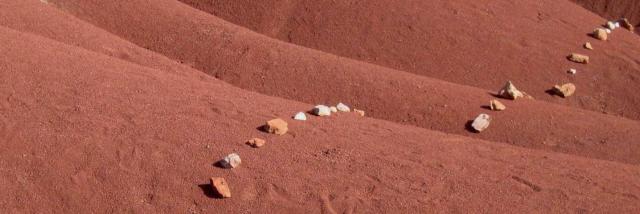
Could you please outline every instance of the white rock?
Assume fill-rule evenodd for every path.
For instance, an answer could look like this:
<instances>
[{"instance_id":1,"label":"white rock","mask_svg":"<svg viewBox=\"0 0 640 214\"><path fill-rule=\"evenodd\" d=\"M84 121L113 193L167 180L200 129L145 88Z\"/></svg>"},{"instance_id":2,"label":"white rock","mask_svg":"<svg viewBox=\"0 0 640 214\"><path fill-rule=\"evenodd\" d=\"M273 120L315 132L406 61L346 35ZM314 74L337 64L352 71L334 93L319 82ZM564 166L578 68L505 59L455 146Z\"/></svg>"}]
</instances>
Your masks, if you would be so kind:
<instances>
[{"instance_id":1,"label":"white rock","mask_svg":"<svg viewBox=\"0 0 640 214\"><path fill-rule=\"evenodd\" d=\"M572 68L573 69L569 69L567 72L571 74L575 74L574 75L577 73L577 70Z\"/></svg>"},{"instance_id":2,"label":"white rock","mask_svg":"<svg viewBox=\"0 0 640 214\"><path fill-rule=\"evenodd\" d=\"M299 112L294 116L294 120L305 121L307 120L306 114L303 112Z\"/></svg>"},{"instance_id":3,"label":"white rock","mask_svg":"<svg viewBox=\"0 0 640 214\"><path fill-rule=\"evenodd\" d=\"M340 104L337 104L337 110L343 112L349 112L351 111L349 107L346 105L342 103L338 103Z\"/></svg>"},{"instance_id":4,"label":"white rock","mask_svg":"<svg viewBox=\"0 0 640 214\"><path fill-rule=\"evenodd\" d=\"M233 153L226 156L222 161L221 159L220 164L225 168L234 168L238 167L241 163L241 159L239 155L235 153Z\"/></svg>"},{"instance_id":5,"label":"white rock","mask_svg":"<svg viewBox=\"0 0 640 214\"><path fill-rule=\"evenodd\" d=\"M330 109L330 110L332 113L336 113L338 110L335 106L331 106Z\"/></svg>"},{"instance_id":6,"label":"white rock","mask_svg":"<svg viewBox=\"0 0 640 214\"><path fill-rule=\"evenodd\" d=\"M615 22L614 24L616 28L620 28L621 27L620 22Z\"/></svg>"},{"instance_id":7,"label":"white rock","mask_svg":"<svg viewBox=\"0 0 640 214\"><path fill-rule=\"evenodd\" d=\"M330 116L331 114L331 109L328 107L324 105L316 105L312 111L313 114L317 116Z\"/></svg>"},{"instance_id":8,"label":"white rock","mask_svg":"<svg viewBox=\"0 0 640 214\"><path fill-rule=\"evenodd\" d=\"M610 29L605 29L605 31L608 35L609 34L612 32Z\"/></svg>"},{"instance_id":9,"label":"white rock","mask_svg":"<svg viewBox=\"0 0 640 214\"><path fill-rule=\"evenodd\" d=\"M475 118L471 125L474 130L478 132L481 132L485 130L489 125L491 121L491 119L489 115L485 114L481 114Z\"/></svg>"},{"instance_id":10,"label":"white rock","mask_svg":"<svg viewBox=\"0 0 640 214\"><path fill-rule=\"evenodd\" d=\"M614 22L610 21L609 20L606 24L607 28L611 30L615 30L616 28L616 26Z\"/></svg>"}]
</instances>

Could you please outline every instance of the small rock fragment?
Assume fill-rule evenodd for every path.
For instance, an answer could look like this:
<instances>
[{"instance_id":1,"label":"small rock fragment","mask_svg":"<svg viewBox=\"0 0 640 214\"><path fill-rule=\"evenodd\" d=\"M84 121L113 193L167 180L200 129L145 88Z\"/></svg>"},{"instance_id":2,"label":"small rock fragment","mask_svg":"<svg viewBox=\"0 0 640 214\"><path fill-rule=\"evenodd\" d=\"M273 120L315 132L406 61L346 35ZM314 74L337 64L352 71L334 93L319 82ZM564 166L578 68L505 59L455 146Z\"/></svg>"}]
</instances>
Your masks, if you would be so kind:
<instances>
[{"instance_id":1,"label":"small rock fragment","mask_svg":"<svg viewBox=\"0 0 640 214\"><path fill-rule=\"evenodd\" d=\"M572 68L573 69L569 69L567 72L574 75L577 73L577 70Z\"/></svg>"},{"instance_id":2,"label":"small rock fragment","mask_svg":"<svg viewBox=\"0 0 640 214\"><path fill-rule=\"evenodd\" d=\"M611 34L612 32L613 31L609 29L605 29L605 31L607 34Z\"/></svg>"},{"instance_id":3,"label":"small rock fragment","mask_svg":"<svg viewBox=\"0 0 640 214\"><path fill-rule=\"evenodd\" d=\"M345 112L349 112L351 111L349 107L346 105L342 103L338 103L340 104L336 104L338 105L336 106L338 111Z\"/></svg>"},{"instance_id":4,"label":"small rock fragment","mask_svg":"<svg viewBox=\"0 0 640 214\"><path fill-rule=\"evenodd\" d=\"M331 105L330 110L332 113L336 113L338 111L337 107L333 106L332 107Z\"/></svg>"},{"instance_id":5,"label":"small rock fragment","mask_svg":"<svg viewBox=\"0 0 640 214\"><path fill-rule=\"evenodd\" d=\"M627 18L622 18L624 19L620 20L622 27L623 27L633 32L634 31L634 27L629 21Z\"/></svg>"},{"instance_id":6,"label":"small rock fragment","mask_svg":"<svg viewBox=\"0 0 640 214\"><path fill-rule=\"evenodd\" d=\"M476 117L473 121L471 125L474 130L478 132L481 132L485 130L489 125L491 121L491 119L489 115L485 114L480 114L480 115Z\"/></svg>"},{"instance_id":7,"label":"small rock fragment","mask_svg":"<svg viewBox=\"0 0 640 214\"><path fill-rule=\"evenodd\" d=\"M267 131L269 133L279 135L284 135L288 130L288 123L283 120L279 118L275 118L277 119L273 119L267 122L265 126L265 131Z\"/></svg>"},{"instance_id":8,"label":"small rock fragment","mask_svg":"<svg viewBox=\"0 0 640 214\"><path fill-rule=\"evenodd\" d=\"M616 26L614 22L610 21L609 20L606 24L607 28L611 30L615 30L616 28Z\"/></svg>"},{"instance_id":9,"label":"small rock fragment","mask_svg":"<svg viewBox=\"0 0 640 214\"><path fill-rule=\"evenodd\" d=\"M222 166L225 168L234 168L238 167L241 163L241 160L239 155L235 153L234 153L227 155L225 158L219 161L221 166Z\"/></svg>"},{"instance_id":10,"label":"small rock fragment","mask_svg":"<svg viewBox=\"0 0 640 214\"><path fill-rule=\"evenodd\" d=\"M250 146L255 148L259 148L265 145L266 141L263 139L258 138L254 138L250 140L245 143L249 145L250 145Z\"/></svg>"},{"instance_id":11,"label":"small rock fragment","mask_svg":"<svg viewBox=\"0 0 640 214\"><path fill-rule=\"evenodd\" d=\"M303 112L299 112L294 116L294 120L305 121L307 120L306 114Z\"/></svg>"},{"instance_id":12,"label":"small rock fragment","mask_svg":"<svg viewBox=\"0 0 640 214\"><path fill-rule=\"evenodd\" d=\"M357 109L353 109L355 110L353 111L359 115L364 117L365 115L365 111Z\"/></svg>"},{"instance_id":13,"label":"small rock fragment","mask_svg":"<svg viewBox=\"0 0 640 214\"><path fill-rule=\"evenodd\" d=\"M614 23L616 28L620 28L621 26L619 21Z\"/></svg>"},{"instance_id":14,"label":"small rock fragment","mask_svg":"<svg viewBox=\"0 0 640 214\"><path fill-rule=\"evenodd\" d=\"M210 177L211 185L214 191L218 193L221 197L225 198L229 198L231 197L231 193L228 185L225 179L220 177L212 177L211 179Z\"/></svg>"},{"instance_id":15,"label":"small rock fragment","mask_svg":"<svg viewBox=\"0 0 640 214\"><path fill-rule=\"evenodd\" d=\"M491 100L490 103L490 109L494 111L502 111L506 109L506 106L497 100Z\"/></svg>"},{"instance_id":16,"label":"small rock fragment","mask_svg":"<svg viewBox=\"0 0 640 214\"><path fill-rule=\"evenodd\" d=\"M584 48L589 50L593 50L593 48L591 44L592 43L587 42L584 44Z\"/></svg>"},{"instance_id":17,"label":"small rock fragment","mask_svg":"<svg viewBox=\"0 0 640 214\"><path fill-rule=\"evenodd\" d=\"M331 109L328 107L324 105L316 105L312 111L313 114L317 116L330 116L331 114Z\"/></svg>"},{"instance_id":18,"label":"small rock fragment","mask_svg":"<svg viewBox=\"0 0 640 214\"><path fill-rule=\"evenodd\" d=\"M524 97L524 93L520 91L515 87L511 81L508 81L505 85L498 93L499 96L505 98L514 100L520 97Z\"/></svg>"},{"instance_id":19,"label":"small rock fragment","mask_svg":"<svg viewBox=\"0 0 640 214\"><path fill-rule=\"evenodd\" d=\"M598 28L593 31L592 36L597 39L604 41L606 41L608 38L606 30L602 28Z\"/></svg>"},{"instance_id":20,"label":"small rock fragment","mask_svg":"<svg viewBox=\"0 0 640 214\"><path fill-rule=\"evenodd\" d=\"M572 54L568 56L568 59L573 62L585 64L588 64L589 62L589 56L584 55L575 53L572 53Z\"/></svg>"},{"instance_id":21,"label":"small rock fragment","mask_svg":"<svg viewBox=\"0 0 640 214\"><path fill-rule=\"evenodd\" d=\"M576 87L574 84L570 83L567 83L560 86L556 85L553 88L553 92L558 95L564 98L568 97L574 94Z\"/></svg>"}]
</instances>

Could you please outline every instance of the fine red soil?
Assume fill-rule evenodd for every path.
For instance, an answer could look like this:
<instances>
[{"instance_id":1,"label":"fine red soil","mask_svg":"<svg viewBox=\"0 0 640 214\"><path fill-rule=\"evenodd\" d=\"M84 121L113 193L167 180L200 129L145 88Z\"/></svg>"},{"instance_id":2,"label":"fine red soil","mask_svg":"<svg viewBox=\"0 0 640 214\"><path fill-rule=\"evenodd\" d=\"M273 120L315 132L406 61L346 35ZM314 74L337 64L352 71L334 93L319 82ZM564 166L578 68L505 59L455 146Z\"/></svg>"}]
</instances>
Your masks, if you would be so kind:
<instances>
[{"instance_id":1,"label":"fine red soil","mask_svg":"<svg viewBox=\"0 0 640 214\"><path fill-rule=\"evenodd\" d=\"M347 57L417 74L490 90L500 87L508 78L538 99L585 109L613 114L640 120L640 97L622 95L636 92L640 83L640 40L630 32L622 30L613 33L610 42L600 42L587 36L595 28L604 24L605 20L568 1L546 0L527 1L485 0L408 0L401 3L391 0L359 1L355 0L333 1L298 0L289 1L269 0L263 1L241 0L234 1L200 0L180 0L197 8L227 20L280 40ZM561 101L544 93L550 86L565 82L572 82L578 85L578 91L572 99ZM592 59L590 65L577 65L566 60L566 56L573 52L588 54ZM588 51L581 48L585 41L593 43L597 51ZM571 68L576 68L581 72L573 77L565 72Z\"/></svg>"},{"instance_id":2,"label":"fine red soil","mask_svg":"<svg viewBox=\"0 0 640 214\"><path fill-rule=\"evenodd\" d=\"M576 105L577 96L563 99L543 94L535 100L502 101L508 106L505 112L491 112L483 107L505 80L499 80L495 87L488 88L392 67L388 68L334 55L323 49L315 50L288 43L253 32L173 0L100 1L92 0L0 1L0 149L0 209L5 213L84 213L88 212L181 213L256 212L295 213L411 213L429 211L445 212L530 213L604 212L635 213L640 211L640 123L628 114L621 116L638 97L626 90L618 95L628 97L623 111L609 115L589 110L589 101ZM311 117L304 122L290 120L294 113L307 110L317 103L333 104L339 101L367 110L367 117L344 113L325 118ZM283 136L268 135L258 129L264 122L278 116L289 122L289 133ZM488 130L478 135L464 128L467 121L484 111L495 118ZM208 183L209 177L224 176L231 186L232 199L216 199ZM631 53L640 48L636 43L622 39L608 42L612 50L598 50L608 54ZM243 161L239 169L223 169L213 166L214 162L233 151L239 153ZM254 149L243 143L254 137L265 138L268 142L264 148ZM576 6L570 10L577 14L591 14ZM469 12L483 12L482 7L463 9ZM521 88L530 93L534 90L523 83ZM615 46L615 42L623 42L631 47ZM275 15L262 16L266 22ZM622 66L613 61L607 66ZM635 60L635 54L625 59Z\"/></svg>"},{"instance_id":3,"label":"fine red soil","mask_svg":"<svg viewBox=\"0 0 640 214\"><path fill-rule=\"evenodd\" d=\"M188 212L215 212L225 210L252 212L268 210L285 212L322 211L330 213L345 212L412 212L419 210L509 212L513 211L536 212L633 212L638 210L640 168L635 166L519 148L435 132L347 114L331 118L313 118L306 123L290 121L292 132L283 137L268 136L255 130L262 122L276 116L288 115L308 105L242 91L210 78L177 75L144 67L42 38L2 28L0 65L2 70L3 123L2 136L10 142L3 144L0 206L8 212ZM226 176L234 193L233 198L223 200L211 199L207 179L212 176ZM213 167L212 162L230 152L239 152L244 158L242 168L227 170ZM241 142L256 135L265 137L271 142L264 148L253 150Z\"/></svg>"},{"instance_id":4,"label":"fine red soil","mask_svg":"<svg viewBox=\"0 0 640 214\"><path fill-rule=\"evenodd\" d=\"M237 27L208 14L171 0L157 0L152 4L145 1L131 1L115 4L103 1L58 0L55 5L135 43L185 63L239 87L271 95L309 103L336 103L340 101L365 109L373 117L445 132L476 137L487 140L508 143L525 147L561 152L589 157L635 164L640 163L640 144L636 143L640 136L640 122L583 110L570 108L539 101L529 101L507 102L511 110L495 115L491 130L478 135L466 130L467 121L488 110L483 108L494 97L486 90L451 83L364 63L285 43ZM552 97L562 103L576 98L564 99Z\"/></svg>"},{"instance_id":5,"label":"fine red soil","mask_svg":"<svg viewBox=\"0 0 640 214\"><path fill-rule=\"evenodd\" d=\"M636 28L636 32L640 33L640 13L640 1L618 0L571 0L573 1L589 10L606 18L612 20L617 20L621 18L627 18Z\"/></svg>"}]
</instances>

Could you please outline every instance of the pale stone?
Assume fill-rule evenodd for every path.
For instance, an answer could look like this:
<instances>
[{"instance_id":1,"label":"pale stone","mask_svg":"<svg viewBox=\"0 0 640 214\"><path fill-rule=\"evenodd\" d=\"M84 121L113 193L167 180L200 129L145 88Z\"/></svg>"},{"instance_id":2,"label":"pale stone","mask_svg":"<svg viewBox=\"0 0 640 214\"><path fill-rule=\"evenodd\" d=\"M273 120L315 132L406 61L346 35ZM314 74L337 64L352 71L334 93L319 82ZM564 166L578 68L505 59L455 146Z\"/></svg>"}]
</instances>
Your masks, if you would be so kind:
<instances>
[{"instance_id":1,"label":"pale stone","mask_svg":"<svg viewBox=\"0 0 640 214\"><path fill-rule=\"evenodd\" d=\"M593 50L593 45L592 47L591 43L587 42L584 44L584 48L589 50Z\"/></svg>"},{"instance_id":2,"label":"pale stone","mask_svg":"<svg viewBox=\"0 0 640 214\"><path fill-rule=\"evenodd\" d=\"M508 81L505 85L498 93L498 95L504 98L510 99L514 100L520 97L524 97L524 93L520 91L515 87L511 81Z\"/></svg>"},{"instance_id":3,"label":"pale stone","mask_svg":"<svg viewBox=\"0 0 640 214\"><path fill-rule=\"evenodd\" d=\"M610 21L609 20L606 24L607 28L611 30L615 30L616 28L616 26L614 22Z\"/></svg>"},{"instance_id":4,"label":"pale stone","mask_svg":"<svg viewBox=\"0 0 640 214\"><path fill-rule=\"evenodd\" d=\"M331 114L331 109L328 107L324 105L316 105L312 111L313 114L317 116L330 116Z\"/></svg>"},{"instance_id":5,"label":"pale stone","mask_svg":"<svg viewBox=\"0 0 640 214\"><path fill-rule=\"evenodd\" d=\"M634 26L630 23L628 19L624 18L621 20L620 20L622 27L623 27L633 32L634 30Z\"/></svg>"},{"instance_id":6,"label":"pale stone","mask_svg":"<svg viewBox=\"0 0 640 214\"><path fill-rule=\"evenodd\" d=\"M496 111L502 111L506 109L506 106L497 100L491 100L490 103L490 109Z\"/></svg>"},{"instance_id":7,"label":"pale stone","mask_svg":"<svg viewBox=\"0 0 640 214\"><path fill-rule=\"evenodd\" d=\"M331 106L330 109L331 112L334 113L338 112L338 111L337 107L333 106Z\"/></svg>"},{"instance_id":8,"label":"pale stone","mask_svg":"<svg viewBox=\"0 0 640 214\"><path fill-rule=\"evenodd\" d=\"M294 116L294 120L305 121L307 120L306 114L303 112L299 112Z\"/></svg>"},{"instance_id":9,"label":"pale stone","mask_svg":"<svg viewBox=\"0 0 640 214\"><path fill-rule=\"evenodd\" d=\"M573 69L569 69L567 72L574 75L577 73L577 70L572 68Z\"/></svg>"},{"instance_id":10,"label":"pale stone","mask_svg":"<svg viewBox=\"0 0 640 214\"><path fill-rule=\"evenodd\" d=\"M570 83L567 83L560 86L559 85L555 85L553 88L554 93L564 98L572 95L575 93L576 87L574 84Z\"/></svg>"},{"instance_id":11,"label":"pale stone","mask_svg":"<svg viewBox=\"0 0 640 214\"><path fill-rule=\"evenodd\" d=\"M354 112L361 116L365 116L365 111L357 109L354 109Z\"/></svg>"},{"instance_id":12,"label":"pale stone","mask_svg":"<svg viewBox=\"0 0 640 214\"><path fill-rule=\"evenodd\" d=\"M488 128L489 125L491 121L491 117L489 115L485 114L480 114L480 115L476 117L473 121L471 125L474 130L478 132L481 132Z\"/></svg>"},{"instance_id":13,"label":"pale stone","mask_svg":"<svg viewBox=\"0 0 640 214\"><path fill-rule=\"evenodd\" d=\"M592 34L593 37L600 40L606 41L608 38L606 30L602 28L598 28L594 30Z\"/></svg>"},{"instance_id":14,"label":"pale stone","mask_svg":"<svg viewBox=\"0 0 640 214\"><path fill-rule=\"evenodd\" d=\"M568 56L568 59L573 62L585 64L588 64L589 62L589 56L584 55L575 53L572 53L572 54Z\"/></svg>"},{"instance_id":15,"label":"pale stone","mask_svg":"<svg viewBox=\"0 0 640 214\"><path fill-rule=\"evenodd\" d=\"M345 112L349 112L351 111L349 107L346 105L342 103L338 103L337 106L336 105L338 111Z\"/></svg>"},{"instance_id":16,"label":"pale stone","mask_svg":"<svg viewBox=\"0 0 640 214\"><path fill-rule=\"evenodd\" d=\"M234 168L238 167L241 163L241 160L239 155L235 153L233 153L228 155L221 160L220 161L220 165L224 167L225 168Z\"/></svg>"}]
</instances>

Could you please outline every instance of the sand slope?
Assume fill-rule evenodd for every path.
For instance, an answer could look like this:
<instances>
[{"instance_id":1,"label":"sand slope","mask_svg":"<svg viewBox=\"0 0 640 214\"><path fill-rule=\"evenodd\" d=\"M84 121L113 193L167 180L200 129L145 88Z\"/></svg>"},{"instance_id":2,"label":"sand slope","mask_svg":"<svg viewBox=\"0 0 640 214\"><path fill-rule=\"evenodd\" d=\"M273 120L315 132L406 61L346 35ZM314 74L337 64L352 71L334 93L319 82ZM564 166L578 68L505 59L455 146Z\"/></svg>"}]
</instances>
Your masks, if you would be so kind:
<instances>
[{"instance_id":1,"label":"sand slope","mask_svg":"<svg viewBox=\"0 0 640 214\"><path fill-rule=\"evenodd\" d=\"M88 212L181 213L255 212L298 213L413 213L417 211L511 213L601 212L635 213L640 211L639 122L634 120L537 100L506 101L510 110L494 114L494 122L486 133L473 134L464 129L466 121L487 110L482 108L492 97L487 90L373 65L286 43L254 33L174 1L93 1L49 0L47 4L37 1L17 1L1 0L0 5L0 189L0 210L7 213L84 213ZM307 110L316 103L342 101L366 109L368 117L346 114L300 122L288 118L296 112ZM233 198L223 200L214 198L207 180L213 176L223 176L230 182ZM269 135L257 129L264 121L280 116L289 122L290 132L284 136ZM230 152L238 152L243 160L241 167L233 170L217 168L212 163ZM254 149L243 144L253 136L268 139L267 147Z\"/></svg>"},{"instance_id":2,"label":"sand slope","mask_svg":"<svg viewBox=\"0 0 640 214\"><path fill-rule=\"evenodd\" d=\"M610 212L637 212L640 169L634 166L525 149L434 132L346 114L331 118L314 118L306 123L291 122L292 133L281 137L266 136L254 129L265 120L278 115L286 115L308 105L241 91L214 79L179 75L143 67L110 57L4 28L0 28L2 82L3 138L9 140L3 144L0 157L2 192L0 207L11 212L212 212L224 210L251 212L268 209L277 212L300 212L308 210L319 212L411 212L418 210L509 212ZM206 183L209 176L226 176L234 191L234 198L222 200L208 198ZM212 167L213 160L233 151L240 153L245 161L241 168L228 170ZM271 141L266 148L255 150L242 144L243 139L262 135Z\"/></svg>"},{"instance_id":3,"label":"sand slope","mask_svg":"<svg viewBox=\"0 0 640 214\"><path fill-rule=\"evenodd\" d=\"M364 63L285 43L251 32L174 1L131 1L114 4L102 1L79 1L65 0L57 1L55 5L65 11L70 11L78 17L94 23L141 46L149 48L237 86L266 94L309 103L330 103L345 102L364 109L373 117L445 132L472 136L492 141L509 143L521 146L631 163L640 163L640 123L627 119L536 101L520 101L508 104L512 110L494 115L496 120L490 131L478 135L469 132L466 128L467 121L488 110L483 108L493 96L487 90L450 83L435 79Z\"/></svg>"},{"instance_id":4,"label":"sand slope","mask_svg":"<svg viewBox=\"0 0 640 214\"><path fill-rule=\"evenodd\" d=\"M244 0L232 1L196 0L180 0L186 3L232 22L281 40L343 56L417 74L491 90L501 85L507 79L513 80L525 90L540 100L636 119L640 119L640 97L624 95L636 91L640 82L640 40L630 32L616 31L610 42L599 42L587 36L594 28L604 24L605 20L568 1L544 0L533 1L451 0L411 0L400 2L389 0L359 1L323 1L305 0L283 1L274 0L260 1ZM560 82L572 82L578 84L578 91L573 99L561 100L548 95L544 91ZM569 62L565 58L571 51L590 55L593 62L586 66ZM593 43L597 51L587 51L580 47L587 41ZM580 73L575 76L567 75L566 70L576 68Z\"/></svg>"}]
</instances>

